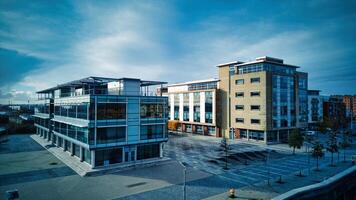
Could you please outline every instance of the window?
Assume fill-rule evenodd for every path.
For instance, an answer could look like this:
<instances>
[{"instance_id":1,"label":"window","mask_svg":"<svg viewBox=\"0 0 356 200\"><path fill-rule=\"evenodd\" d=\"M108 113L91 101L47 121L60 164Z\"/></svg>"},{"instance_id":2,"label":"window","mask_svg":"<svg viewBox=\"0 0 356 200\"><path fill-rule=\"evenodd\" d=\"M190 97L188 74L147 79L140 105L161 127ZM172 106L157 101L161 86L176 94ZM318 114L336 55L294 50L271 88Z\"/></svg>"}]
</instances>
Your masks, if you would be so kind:
<instances>
[{"instance_id":1,"label":"window","mask_svg":"<svg viewBox=\"0 0 356 200\"><path fill-rule=\"evenodd\" d=\"M140 114L141 118L162 118L163 116L163 105L161 104L141 104L140 108Z\"/></svg>"},{"instance_id":2,"label":"window","mask_svg":"<svg viewBox=\"0 0 356 200\"><path fill-rule=\"evenodd\" d=\"M250 81L252 83L260 83L260 77L254 77L256 78L251 78Z\"/></svg>"},{"instance_id":3,"label":"window","mask_svg":"<svg viewBox=\"0 0 356 200\"><path fill-rule=\"evenodd\" d=\"M236 118L235 121L237 123L244 123L244 118Z\"/></svg>"},{"instance_id":4,"label":"window","mask_svg":"<svg viewBox=\"0 0 356 200\"><path fill-rule=\"evenodd\" d=\"M140 140L154 139L157 138L163 138L164 129L164 125L158 124L160 125L142 125L140 131Z\"/></svg>"},{"instance_id":5,"label":"window","mask_svg":"<svg viewBox=\"0 0 356 200\"><path fill-rule=\"evenodd\" d=\"M236 81L235 79L235 84L238 85L243 85L244 83L244 79L237 79Z\"/></svg>"},{"instance_id":6,"label":"window","mask_svg":"<svg viewBox=\"0 0 356 200\"><path fill-rule=\"evenodd\" d=\"M260 96L260 92L258 91L254 91L256 92L251 92L250 95L252 97L256 96Z\"/></svg>"},{"instance_id":7,"label":"window","mask_svg":"<svg viewBox=\"0 0 356 200\"><path fill-rule=\"evenodd\" d=\"M260 110L260 105L251 105L251 110Z\"/></svg>"},{"instance_id":8,"label":"window","mask_svg":"<svg viewBox=\"0 0 356 200\"><path fill-rule=\"evenodd\" d=\"M126 104L124 103L98 103L97 106L97 119L100 120L121 119L125 119L126 117Z\"/></svg>"},{"instance_id":9,"label":"window","mask_svg":"<svg viewBox=\"0 0 356 200\"><path fill-rule=\"evenodd\" d=\"M258 119L251 119L251 124L260 124L260 120Z\"/></svg>"},{"instance_id":10,"label":"window","mask_svg":"<svg viewBox=\"0 0 356 200\"><path fill-rule=\"evenodd\" d=\"M95 165L98 166L103 166L105 161L109 161L109 164L120 163L122 162L122 148L115 148L117 149L112 149L96 150L95 153Z\"/></svg>"},{"instance_id":11,"label":"window","mask_svg":"<svg viewBox=\"0 0 356 200\"><path fill-rule=\"evenodd\" d=\"M244 105L235 105L235 110L244 110Z\"/></svg>"},{"instance_id":12,"label":"window","mask_svg":"<svg viewBox=\"0 0 356 200\"><path fill-rule=\"evenodd\" d=\"M113 143L118 142L122 142L126 140L126 127L108 127L106 128L98 128L97 131L97 144Z\"/></svg>"},{"instance_id":13,"label":"window","mask_svg":"<svg viewBox=\"0 0 356 200\"><path fill-rule=\"evenodd\" d=\"M236 92L235 95L235 97L244 97L244 92Z\"/></svg>"},{"instance_id":14,"label":"window","mask_svg":"<svg viewBox=\"0 0 356 200\"><path fill-rule=\"evenodd\" d=\"M137 160L147 159L157 157L161 156L160 155L160 148L159 144L152 144L148 145L141 145L137 147Z\"/></svg>"}]
</instances>

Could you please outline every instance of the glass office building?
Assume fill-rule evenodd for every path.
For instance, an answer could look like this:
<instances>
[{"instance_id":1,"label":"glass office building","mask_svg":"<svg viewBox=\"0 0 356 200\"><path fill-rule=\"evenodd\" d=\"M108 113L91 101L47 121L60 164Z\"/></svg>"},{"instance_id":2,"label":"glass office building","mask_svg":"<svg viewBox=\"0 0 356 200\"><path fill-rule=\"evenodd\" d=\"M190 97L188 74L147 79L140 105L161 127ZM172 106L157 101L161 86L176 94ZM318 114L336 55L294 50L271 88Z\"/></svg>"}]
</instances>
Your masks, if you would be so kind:
<instances>
[{"instance_id":1,"label":"glass office building","mask_svg":"<svg viewBox=\"0 0 356 200\"><path fill-rule=\"evenodd\" d=\"M168 120L167 109L168 101L167 97L157 96L150 96L149 87L152 86L165 84L165 82L149 81L144 81L137 79L125 78L117 79L97 77L89 77L82 79L59 85L55 87L37 92L39 99L35 114L35 125L39 135L50 141L58 147L78 158L78 161L86 163L92 167L99 167L122 163L134 163L140 160L152 159L162 157L162 144L167 141L167 118Z\"/></svg>"}]
</instances>

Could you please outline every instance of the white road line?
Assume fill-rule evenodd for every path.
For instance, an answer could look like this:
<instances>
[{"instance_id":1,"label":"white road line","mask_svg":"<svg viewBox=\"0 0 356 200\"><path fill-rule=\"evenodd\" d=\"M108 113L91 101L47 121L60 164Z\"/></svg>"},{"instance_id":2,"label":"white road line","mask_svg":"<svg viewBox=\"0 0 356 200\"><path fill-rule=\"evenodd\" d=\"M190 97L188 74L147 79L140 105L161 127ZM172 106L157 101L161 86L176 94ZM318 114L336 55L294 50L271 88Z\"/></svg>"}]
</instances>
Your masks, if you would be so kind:
<instances>
[{"instance_id":1,"label":"white road line","mask_svg":"<svg viewBox=\"0 0 356 200\"><path fill-rule=\"evenodd\" d=\"M269 174L274 174L280 176L284 174L275 173L277 172L272 172L272 170L269 170L269 173L268 170L268 169L263 170L259 168L253 168L253 170L262 171L260 172L265 172L266 174L271 173Z\"/></svg>"},{"instance_id":2,"label":"white road line","mask_svg":"<svg viewBox=\"0 0 356 200\"><path fill-rule=\"evenodd\" d=\"M234 172L230 173L238 177L242 177L242 178L250 180L254 182L259 181L259 179L254 178L244 175L242 175L236 172Z\"/></svg>"},{"instance_id":3,"label":"white road line","mask_svg":"<svg viewBox=\"0 0 356 200\"><path fill-rule=\"evenodd\" d=\"M230 180L237 183L241 184L245 186L250 185L246 183L232 178L225 176L224 176L220 174L219 176L218 174L219 177ZM231 175L230 172L229 175Z\"/></svg>"},{"instance_id":4,"label":"white road line","mask_svg":"<svg viewBox=\"0 0 356 200\"><path fill-rule=\"evenodd\" d=\"M240 170L241 171L244 173L246 173L250 174L264 177L268 178L268 176L260 174L255 172L247 171L248 170L244 171Z\"/></svg>"}]
</instances>

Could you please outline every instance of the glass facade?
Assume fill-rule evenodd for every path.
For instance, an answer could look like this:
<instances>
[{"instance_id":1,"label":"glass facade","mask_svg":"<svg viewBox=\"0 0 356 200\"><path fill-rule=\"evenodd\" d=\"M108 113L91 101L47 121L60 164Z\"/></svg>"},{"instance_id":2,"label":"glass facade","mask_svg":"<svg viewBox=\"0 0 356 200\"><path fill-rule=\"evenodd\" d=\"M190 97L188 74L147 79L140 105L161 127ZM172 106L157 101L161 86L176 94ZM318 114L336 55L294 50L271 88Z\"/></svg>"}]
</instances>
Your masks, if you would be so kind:
<instances>
[{"instance_id":1,"label":"glass facade","mask_svg":"<svg viewBox=\"0 0 356 200\"><path fill-rule=\"evenodd\" d=\"M163 104L159 104L145 103L140 105L140 117L143 118L163 118L164 114Z\"/></svg>"},{"instance_id":2,"label":"glass facade","mask_svg":"<svg viewBox=\"0 0 356 200\"><path fill-rule=\"evenodd\" d=\"M211 92L205 92L205 123L212 123L213 121L213 93Z\"/></svg>"},{"instance_id":3,"label":"glass facade","mask_svg":"<svg viewBox=\"0 0 356 200\"><path fill-rule=\"evenodd\" d=\"M276 128L285 127L296 126L296 115L295 92L295 80L293 76L287 76L273 75L272 80L272 104L273 110L272 108L273 127Z\"/></svg>"},{"instance_id":4,"label":"glass facade","mask_svg":"<svg viewBox=\"0 0 356 200\"><path fill-rule=\"evenodd\" d=\"M184 93L183 96L183 121L189 121L189 93Z\"/></svg>"},{"instance_id":5,"label":"glass facade","mask_svg":"<svg viewBox=\"0 0 356 200\"><path fill-rule=\"evenodd\" d=\"M88 119L88 108L89 104L87 103L82 103L80 104L56 104L54 107L54 115L66 117L76 118L83 119Z\"/></svg>"},{"instance_id":6,"label":"glass facade","mask_svg":"<svg viewBox=\"0 0 356 200\"><path fill-rule=\"evenodd\" d=\"M140 132L140 140L155 139L159 138L163 138L165 125L161 124L157 124L159 125L141 125Z\"/></svg>"},{"instance_id":7,"label":"glass facade","mask_svg":"<svg viewBox=\"0 0 356 200\"><path fill-rule=\"evenodd\" d=\"M120 163L123 161L123 152L122 148L113 148L111 149L96 150L95 153L95 165L98 166L102 166L111 164Z\"/></svg>"},{"instance_id":8,"label":"glass facade","mask_svg":"<svg viewBox=\"0 0 356 200\"><path fill-rule=\"evenodd\" d=\"M174 120L179 120L179 105L180 99L179 101L179 96L178 94L174 94Z\"/></svg>"},{"instance_id":9,"label":"glass facade","mask_svg":"<svg viewBox=\"0 0 356 200\"><path fill-rule=\"evenodd\" d=\"M97 128L97 141L96 139L97 144L105 144L121 142L125 142L126 140L126 127L107 127L103 128Z\"/></svg>"},{"instance_id":10,"label":"glass facade","mask_svg":"<svg viewBox=\"0 0 356 200\"><path fill-rule=\"evenodd\" d=\"M308 121L308 104L307 85L307 78L303 76L298 76L298 89L299 107L299 122L304 123Z\"/></svg>"},{"instance_id":11,"label":"glass facade","mask_svg":"<svg viewBox=\"0 0 356 200\"><path fill-rule=\"evenodd\" d=\"M159 157L160 155L160 145L158 144L151 144L147 145L139 145L137 148L137 160L147 159L152 158Z\"/></svg>"},{"instance_id":12,"label":"glass facade","mask_svg":"<svg viewBox=\"0 0 356 200\"><path fill-rule=\"evenodd\" d=\"M200 92L194 92L193 95L193 118L194 122L200 122Z\"/></svg>"}]
</instances>

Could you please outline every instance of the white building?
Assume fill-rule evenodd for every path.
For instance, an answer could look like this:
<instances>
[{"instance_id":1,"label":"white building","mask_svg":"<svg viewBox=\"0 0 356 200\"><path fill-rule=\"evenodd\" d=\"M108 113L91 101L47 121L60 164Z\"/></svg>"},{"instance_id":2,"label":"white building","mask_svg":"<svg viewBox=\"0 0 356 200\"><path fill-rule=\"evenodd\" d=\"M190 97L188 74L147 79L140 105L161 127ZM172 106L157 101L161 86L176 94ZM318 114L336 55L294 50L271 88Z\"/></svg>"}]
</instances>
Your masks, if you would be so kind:
<instances>
[{"instance_id":1,"label":"white building","mask_svg":"<svg viewBox=\"0 0 356 200\"><path fill-rule=\"evenodd\" d=\"M168 85L169 113L169 120L178 122L177 127L178 131L194 133L195 134L207 135L220 137L216 114L217 106L216 101L219 79L208 79L206 80L202 80L186 82Z\"/></svg>"}]
</instances>

